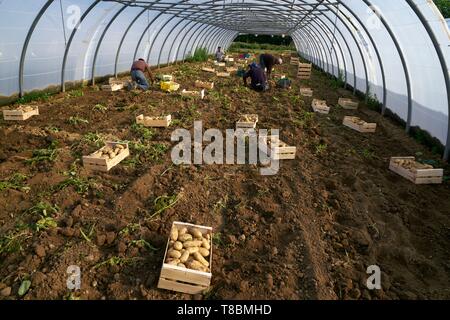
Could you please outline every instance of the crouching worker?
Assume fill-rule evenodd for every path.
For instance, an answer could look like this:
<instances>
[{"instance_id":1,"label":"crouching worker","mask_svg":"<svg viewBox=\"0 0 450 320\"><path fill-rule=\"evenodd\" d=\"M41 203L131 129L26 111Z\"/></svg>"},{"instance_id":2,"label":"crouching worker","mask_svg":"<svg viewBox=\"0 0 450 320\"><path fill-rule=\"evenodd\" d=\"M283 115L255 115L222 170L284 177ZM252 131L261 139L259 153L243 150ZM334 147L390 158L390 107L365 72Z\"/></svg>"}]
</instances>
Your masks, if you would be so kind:
<instances>
[{"instance_id":1,"label":"crouching worker","mask_svg":"<svg viewBox=\"0 0 450 320\"><path fill-rule=\"evenodd\" d=\"M247 80L250 76L251 82L250 87L254 90L260 92L262 92L268 90L268 85L266 76L263 69L258 65L255 63L253 63L249 65L249 70L245 73L243 77L244 85L247 86Z\"/></svg>"},{"instance_id":2,"label":"crouching worker","mask_svg":"<svg viewBox=\"0 0 450 320\"><path fill-rule=\"evenodd\" d=\"M221 47L218 47L217 52L216 50L215 57L217 62L223 62L225 57L225 53L223 52Z\"/></svg>"},{"instance_id":3,"label":"crouching worker","mask_svg":"<svg viewBox=\"0 0 450 320\"><path fill-rule=\"evenodd\" d=\"M261 54L260 57L260 63L261 67L263 70L266 69L267 78L270 79L271 79L271 75L273 67L279 64L280 66L283 62L281 58L277 58L270 54Z\"/></svg>"},{"instance_id":4,"label":"crouching worker","mask_svg":"<svg viewBox=\"0 0 450 320\"><path fill-rule=\"evenodd\" d=\"M150 87L144 73L147 71L148 74L152 84L153 85L155 80L148 64L146 63L144 59L140 59L134 62L131 68L131 75L132 81L128 88L130 90L134 89L139 88L145 91L149 89Z\"/></svg>"}]
</instances>

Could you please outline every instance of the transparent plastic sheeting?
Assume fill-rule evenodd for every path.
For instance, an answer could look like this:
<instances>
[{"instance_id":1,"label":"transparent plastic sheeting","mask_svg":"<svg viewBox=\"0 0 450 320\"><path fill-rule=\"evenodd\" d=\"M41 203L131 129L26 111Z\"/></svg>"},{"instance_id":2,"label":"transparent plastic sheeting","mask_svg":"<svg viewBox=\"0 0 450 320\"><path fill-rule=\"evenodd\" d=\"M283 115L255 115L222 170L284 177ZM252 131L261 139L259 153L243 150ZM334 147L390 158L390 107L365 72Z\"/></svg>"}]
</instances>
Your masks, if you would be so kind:
<instances>
[{"instance_id":1,"label":"transparent plastic sheeting","mask_svg":"<svg viewBox=\"0 0 450 320\"><path fill-rule=\"evenodd\" d=\"M133 59L142 57L155 66L184 59L199 47L207 47L211 54L218 45L227 48L239 33L292 35L299 54L327 72L343 79L350 86L375 98L405 121L408 129L413 126L419 126L441 141L444 145L448 144L449 105L447 88L450 60L450 35L448 23L430 0L229 0L218 1L196 0L143 0L139 1L117 0L102 1L86 0L2 0L0 6L0 95L8 96L54 85L61 86L63 58L69 39L73 40L67 53L64 81L90 80L94 77L128 71ZM34 21L36 25L25 52L22 77L20 62L26 40ZM78 29L74 30L79 18L90 9ZM38 14L46 4L50 4L37 21Z\"/></svg>"},{"instance_id":2,"label":"transparent plastic sheeting","mask_svg":"<svg viewBox=\"0 0 450 320\"><path fill-rule=\"evenodd\" d=\"M129 71L134 58L149 58L150 65L164 64L185 58L193 53L197 47L208 47L209 53L216 51L212 44L228 47L232 40L231 34L237 33L198 22L192 29L193 22L184 28L189 21L156 11L145 10L139 7L128 6L122 11L123 3L105 1L99 1L76 30L68 53L65 71L65 81L91 80L92 76L93 63L96 50L105 28L108 27L98 50L95 68L95 76L112 75L116 70L115 63L117 55L117 73ZM65 49L71 35L81 16L96 1L78 0L54 0L39 20L31 37L25 56L23 90L26 92L37 89L44 89L50 86L58 86L61 82L61 71ZM10 96L19 93L19 66L24 43L31 25L42 7L46 4L48 0L1 0L0 5L0 96ZM210 30L209 35L220 36L221 41L204 37ZM229 33L231 37L224 37L224 33ZM121 41L123 41L119 53L118 49ZM137 15L138 19L131 24ZM131 28L125 33L130 24ZM112 24L107 26L113 18ZM172 46L173 40L177 43Z\"/></svg>"}]
</instances>

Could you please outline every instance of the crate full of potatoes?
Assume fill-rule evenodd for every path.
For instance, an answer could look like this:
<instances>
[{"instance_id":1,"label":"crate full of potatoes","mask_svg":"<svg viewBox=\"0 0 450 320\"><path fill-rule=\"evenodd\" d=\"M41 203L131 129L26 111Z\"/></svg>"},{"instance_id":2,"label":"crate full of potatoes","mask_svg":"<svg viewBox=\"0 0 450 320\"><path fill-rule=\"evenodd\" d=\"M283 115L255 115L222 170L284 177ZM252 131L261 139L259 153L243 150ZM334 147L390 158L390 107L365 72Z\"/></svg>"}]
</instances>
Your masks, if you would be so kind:
<instances>
[{"instance_id":1,"label":"crate full of potatoes","mask_svg":"<svg viewBox=\"0 0 450 320\"><path fill-rule=\"evenodd\" d=\"M3 110L3 114L4 120L15 120L24 121L35 115L39 115L39 110L37 106L19 106L17 109L13 110Z\"/></svg>"},{"instance_id":2,"label":"crate full of potatoes","mask_svg":"<svg viewBox=\"0 0 450 320\"><path fill-rule=\"evenodd\" d=\"M190 294L199 294L208 289L210 285L212 275L211 271L212 265L212 228L203 226L180 222L174 222L172 226L164 257L164 259L158 284L158 288L170 290Z\"/></svg>"},{"instance_id":3,"label":"crate full of potatoes","mask_svg":"<svg viewBox=\"0 0 450 320\"><path fill-rule=\"evenodd\" d=\"M83 166L89 170L107 172L111 169L117 165L123 160L130 155L129 148L127 143L115 142L106 142L105 146L97 151L87 156L83 156Z\"/></svg>"}]
</instances>

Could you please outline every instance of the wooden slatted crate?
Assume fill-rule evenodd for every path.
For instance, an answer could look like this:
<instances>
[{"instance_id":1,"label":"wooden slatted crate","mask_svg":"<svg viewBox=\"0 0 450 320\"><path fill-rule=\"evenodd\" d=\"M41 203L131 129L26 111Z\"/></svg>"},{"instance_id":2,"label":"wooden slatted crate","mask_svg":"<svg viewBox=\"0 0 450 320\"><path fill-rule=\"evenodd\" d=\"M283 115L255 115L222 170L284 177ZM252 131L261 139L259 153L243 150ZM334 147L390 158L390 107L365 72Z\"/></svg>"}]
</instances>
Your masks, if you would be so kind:
<instances>
[{"instance_id":1,"label":"wooden slatted crate","mask_svg":"<svg viewBox=\"0 0 450 320\"><path fill-rule=\"evenodd\" d=\"M106 91L110 91L112 92L121 90L128 85L129 81L130 80L121 80L111 77L113 78L109 78L108 83L107 85L103 85L101 86L101 90Z\"/></svg>"},{"instance_id":2,"label":"wooden slatted crate","mask_svg":"<svg viewBox=\"0 0 450 320\"><path fill-rule=\"evenodd\" d=\"M13 110L3 110L3 116L4 120L11 121L24 121L35 115L39 115L39 110L37 106L34 107L30 106L19 106L17 109Z\"/></svg>"},{"instance_id":3,"label":"wooden slatted crate","mask_svg":"<svg viewBox=\"0 0 450 320\"><path fill-rule=\"evenodd\" d=\"M216 73L216 70L214 68L204 67L203 66L202 71L210 73Z\"/></svg>"},{"instance_id":4,"label":"wooden slatted crate","mask_svg":"<svg viewBox=\"0 0 450 320\"><path fill-rule=\"evenodd\" d=\"M161 79L159 80L166 82L174 81L174 77L171 75L163 74L165 75L161 75L160 77Z\"/></svg>"},{"instance_id":5,"label":"wooden slatted crate","mask_svg":"<svg viewBox=\"0 0 450 320\"><path fill-rule=\"evenodd\" d=\"M352 129L362 133L372 133L376 132L377 124L375 123L368 123L362 120L359 117L345 116L342 124Z\"/></svg>"},{"instance_id":6,"label":"wooden slatted crate","mask_svg":"<svg viewBox=\"0 0 450 320\"><path fill-rule=\"evenodd\" d=\"M126 143L110 142L106 142L105 146L99 150L88 156L83 156L83 165L86 169L90 170L95 171L107 172L117 165L123 160L130 155L128 144ZM112 159L109 155L103 155L103 151L111 149L115 151L119 150Z\"/></svg>"},{"instance_id":7,"label":"wooden slatted crate","mask_svg":"<svg viewBox=\"0 0 450 320\"><path fill-rule=\"evenodd\" d=\"M226 67L226 63L224 62L220 62L214 61L214 65L220 67Z\"/></svg>"},{"instance_id":8,"label":"wooden slatted crate","mask_svg":"<svg viewBox=\"0 0 450 320\"><path fill-rule=\"evenodd\" d=\"M415 157L391 157L390 162L389 169L412 182L416 184L441 184L443 181L443 169L434 169L432 166L424 165L415 161Z\"/></svg>"},{"instance_id":9,"label":"wooden slatted crate","mask_svg":"<svg viewBox=\"0 0 450 320\"><path fill-rule=\"evenodd\" d=\"M357 110L359 105L359 102L355 101L351 99L345 98L340 98L338 101L338 105L347 110Z\"/></svg>"},{"instance_id":10,"label":"wooden slatted crate","mask_svg":"<svg viewBox=\"0 0 450 320\"><path fill-rule=\"evenodd\" d=\"M212 273L194 270L169 264L166 263L167 255L171 238L169 236L159 279L157 288L191 294L202 294L206 289L207 291L211 283ZM202 232L204 236L209 235L210 239L213 237L212 228L204 226L180 222L173 222L172 228L176 227L180 229L184 227L188 228L195 228ZM209 267L212 271L212 241L210 241Z\"/></svg>"},{"instance_id":11,"label":"wooden slatted crate","mask_svg":"<svg viewBox=\"0 0 450 320\"><path fill-rule=\"evenodd\" d=\"M203 89L199 91L188 91L184 89L183 90L180 94L182 95L180 96L188 97L204 99L205 95L205 90Z\"/></svg>"},{"instance_id":12,"label":"wooden slatted crate","mask_svg":"<svg viewBox=\"0 0 450 320\"><path fill-rule=\"evenodd\" d=\"M279 136L260 136L260 145L262 144L264 146L262 149L271 159L276 160L290 160L295 159L296 153L296 147L290 146L285 143L279 139Z\"/></svg>"},{"instance_id":13,"label":"wooden slatted crate","mask_svg":"<svg viewBox=\"0 0 450 320\"><path fill-rule=\"evenodd\" d=\"M303 96L308 97L312 97L313 95L313 90L310 88L300 88L300 94Z\"/></svg>"},{"instance_id":14,"label":"wooden slatted crate","mask_svg":"<svg viewBox=\"0 0 450 320\"><path fill-rule=\"evenodd\" d=\"M124 88L124 84L122 83L112 83L114 84L103 85L101 86L101 90L104 91L109 91L113 92L122 90Z\"/></svg>"},{"instance_id":15,"label":"wooden slatted crate","mask_svg":"<svg viewBox=\"0 0 450 320\"><path fill-rule=\"evenodd\" d=\"M216 76L219 77L224 77L222 78L230 77L230 73L226 72L216 72Z\"/></svg>"},{"instance_id":16,"label":"wooden slatted crate","mask_svg":"<svg viewBox=\"0 0 450 320\"><path fill-rule=\"evenodd\" d=\"M297 77L301 80L306 80L311 78L312 68L312 64L303 63L299 63L298 68L298 72Z\"/></svg>"},{"instance_id":17,"label":"wooden slatted crate","mask_svg":"<svg viewBox=\"0 0 450 320\"><path fill-rule=\"evenodd\" d=\"M243 114L245 115L241 115L239 119L236 123L236 129L255 129L258 121L258 115L254 114Z\"/></svg>"},{"instance_id":18,"label":"wooden slatted crate","mask_svg":"<svg viewBox=\"0 0 450 320\"><path fill-rule=\"evenodd\" d=\"M142 114L136 117L136 123L148 127L169 127L171 123L172 120L171 115L162 116L158 117L153 117L145 116Z\"/></svg>"},{"instance_id":19,"label":"wooden slatted crate","mask_svg":"<svg viewBox=\"0 0 450 320\"><path fill-rule=\"evenodd\" d=\"M326 101L324 100L313 99L312 103L312 107L314 112L324 114L328 114L330 111L330 107L328 107Z\"/></svg>"},{"instance_id":20,"label":"wooden slatted crate","mask_svg":"<svg viewBox=\"0 0 450 320\"><path fill-rule=\"evenodd\" d=\"M195 87L200 88L206 89L208 90L212 90L214 87L214 82L205 82L198 80L196 80L195 83Z\"/></svg>"},{"instance_id":21,"label":"wooden slatted crate","mask_svg":"<svg viewBox=\"0 0 450 320\"><path fill-rule=\"evenodd\" d=\"M290 60L290 64L293 65L298 66L300 62L298 57L291 57Z\"/></svg>"},{"instance_id":22,"label":"wooden slatted crate","mask_svg":"<svg viewBox=\"0 0 450 320\"><path fill-rule=\"evenodd\" d=\"M236 67L226 67L226 72L230 73L237 72L238 70L238 68Z\"/></svg>"}]
</instances>

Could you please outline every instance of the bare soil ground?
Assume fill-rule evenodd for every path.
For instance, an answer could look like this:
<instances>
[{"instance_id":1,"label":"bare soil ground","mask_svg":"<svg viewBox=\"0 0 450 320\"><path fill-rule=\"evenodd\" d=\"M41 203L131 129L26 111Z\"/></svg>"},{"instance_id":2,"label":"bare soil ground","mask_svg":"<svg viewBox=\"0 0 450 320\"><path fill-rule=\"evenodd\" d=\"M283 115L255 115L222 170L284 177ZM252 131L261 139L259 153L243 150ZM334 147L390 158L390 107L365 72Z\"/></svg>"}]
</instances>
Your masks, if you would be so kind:
<instances>
[{"instance_id":1,"label":"bare soil ground","mask_svg":"<svg viewBox=\"0 0 450 320\"><path fill-rule=\"evenodd\" d=\"M272 89L262 94L245 89L240 78L219 79L200 71L200 64L180 64L161 69L159 73L173 73L183 88L191 89L196 79L215 81L216 86L203 101L189 100L154 89L148 92L104 92L91 88L55 95L47 101L30 103L39 106L40 115L25 122L0 122L0 179L4 187L0 191L0 299L18 299L19 285L26 279L32 283L24 299L412 299L450 299L450 185L417 186L388 170L389 157L416 155L443 167L438 157L406 135L403 128L366 107L363 100L358 111L346 111L336 106L339 97L352 97L351 92L334 88L331 79L315 70L312 79L303 83L314 88L314 97L326 99L332 107L331 115L313 115L310 109L311 99L299 96L299 81L295 80L291 90ZM278 175L261 177L258 167L250 165L176 166L171 163L171 132L178 127L192 129L194 120L202 120L204 128L232 129L240 113L259 113L259 128L280 128L282 140L297 147L297 159L283 162ZM212 226L215 230L212 287L202 298L156 289L170 225L174 220ZM90 173L83 169L80 157L96 150L107 140L130 140L131 156L108 173ZM149 115L171 114L176 120L172 128L145 130L134 125L135 117L142 113ZM377 133L363 135L342 126L343 115L355 115L379 124ZM380 266L382 272L382 290L369 291L366 287L367 267L374 264ZM71 265L80 266L82 274L81 290L72 293L66 288L67 268ZM294 78L295 68L286 63L275 72ZM178 202L157 216L151 217L161 205L161 198L166 203ZM33 164L26 161L38 153L54 160L37 159Z\"/></svg>"}]
</instances>

